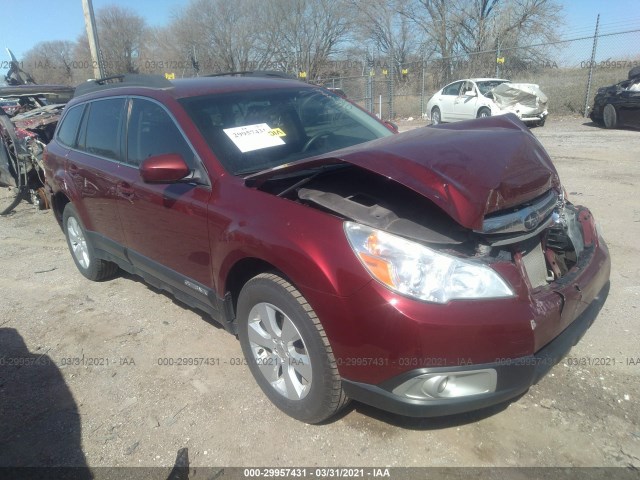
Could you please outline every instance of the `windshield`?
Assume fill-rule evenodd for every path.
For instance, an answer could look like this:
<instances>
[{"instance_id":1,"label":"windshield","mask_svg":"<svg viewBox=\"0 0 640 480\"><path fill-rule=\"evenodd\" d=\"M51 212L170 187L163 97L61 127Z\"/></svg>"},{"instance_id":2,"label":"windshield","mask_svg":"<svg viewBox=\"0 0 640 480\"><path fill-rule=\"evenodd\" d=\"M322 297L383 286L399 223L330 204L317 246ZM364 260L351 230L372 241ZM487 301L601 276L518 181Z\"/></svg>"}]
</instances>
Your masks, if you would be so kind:
<instances>
[{"instance_id":1,"label":"windshield","mask_svg":"<svg viewBox=\"0 0 640 480\"><path fill-rule=\"evenodd\" d=\"M508 81L504 80L493 80L489 81L482 81L476 82L476 84L481 94L486 96L491 90L501 84L505 83L509 83Z\"/></svg>"},{"instance_id":2,"label":"windshield","mask_svg":"<svg viewBox=\"0 0 640 480\"><path fill-rule=\"evenodd\" d=\"M180 101L224 167L234 175L244 175L379 138L393 134L385 126L346 100L324 89L308 88L266 90L186 98Z\"/></svg>"}]
</instances>

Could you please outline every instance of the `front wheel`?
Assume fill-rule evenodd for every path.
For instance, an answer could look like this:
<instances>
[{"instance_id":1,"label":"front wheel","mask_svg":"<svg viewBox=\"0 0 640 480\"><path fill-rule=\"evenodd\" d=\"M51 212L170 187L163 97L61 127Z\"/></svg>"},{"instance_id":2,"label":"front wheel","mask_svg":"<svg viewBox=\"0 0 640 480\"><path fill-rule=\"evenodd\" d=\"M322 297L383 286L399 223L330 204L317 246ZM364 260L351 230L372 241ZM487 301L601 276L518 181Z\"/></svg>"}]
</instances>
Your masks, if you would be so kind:
<instances>
[{"instance_id":1,"label":"front wheel","mask_svg":"<svg viewBox=\"0 0 640 480\"><path fill-rule=\"evenodd\" d=\"M491 116L491 112L489 108L483 107L478 111L477 118L484 118L489 117Z\"/></svg>"},{"instance_id":2,"label":"front wheel","mask_svg":"<svg viewBox=\"0 0 640 480\"><path fill-rule=\"evenodd\" d=\"M298 290L285 279L275 274L260 274L247 282L239 295L237 312L239 340L250 369L259 386L271 401L287 415L307 423L318 423L331 417L346 405L348 400L344 393L335 358L323 328L314 311Z\"/></svg>"},{"instance_id":3,"label":"front wheel","mask_svg":"<svg viewBox=\"0 0 640 480\"><path fill-rule=\"evenodd\" d=\"M94 281L101 281L115 276L118 270L118 265L96 257L94 251L93 247L80 220L76 210L70 202L65 207L63 214L63 226L68 246L78 270L88 279Z\"/></svg>"}]
</instances>

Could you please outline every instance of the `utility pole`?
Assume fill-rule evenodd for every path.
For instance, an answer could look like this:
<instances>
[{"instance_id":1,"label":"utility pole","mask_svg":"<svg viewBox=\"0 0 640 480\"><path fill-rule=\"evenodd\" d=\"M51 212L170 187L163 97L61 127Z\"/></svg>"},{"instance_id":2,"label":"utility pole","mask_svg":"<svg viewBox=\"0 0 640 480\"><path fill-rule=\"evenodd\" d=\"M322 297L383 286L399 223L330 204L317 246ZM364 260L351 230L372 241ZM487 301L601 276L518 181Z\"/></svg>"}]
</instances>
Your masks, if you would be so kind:
<instances>
[{"instance_id":1,"label":"utility pole","mask_svg":"<svg viewBox=\"0 0 640 480\"><path fill-rule=\"evenodd\" d=\"M94 76L97 79L104 78L105 74L102 65L96 26L95 19L93 11L92 0L82 0L85 22L89 44L92 60Z\"/></svg>"},{"instance_id":2,"label":"utility pole","mask_svg":"<svg viewBox=\"0 0 640 480\"><path fill-rule=\"evenodd\" d=\"M597 17L591 56L589 67L585 99L584 118L588 117L589 113L589 103L591 92L593 73L597 48L598 35L599 27L599 20L600 14L598 14Z\"/></svg>"}]
</instances>

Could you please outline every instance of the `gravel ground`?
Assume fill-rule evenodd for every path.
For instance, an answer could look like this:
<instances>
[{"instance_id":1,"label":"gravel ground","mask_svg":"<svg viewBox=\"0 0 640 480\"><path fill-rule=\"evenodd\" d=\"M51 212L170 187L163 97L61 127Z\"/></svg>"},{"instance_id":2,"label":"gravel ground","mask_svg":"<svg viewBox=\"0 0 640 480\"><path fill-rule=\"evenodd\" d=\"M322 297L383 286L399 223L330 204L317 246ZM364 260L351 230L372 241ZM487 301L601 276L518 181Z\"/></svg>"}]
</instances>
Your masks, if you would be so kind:
<instances>
[{"instance_id":1,"label":"gravel ground","mask_svg":"<svg viewBox=\"0 0 640 480\"><path fill-rule=\"evenodd\" d=\"M637 321L640 304L640 205L640 132L628 130L607 131L580 119L549 119L545 127L532 130L552 155L571 200L590 206L609 244L613 261L610 296L597 321L565 360L554 367L542 381L512 403L474 413L438 419L413 419L396 416L356 403L331 422L318 426L305 425L284 415L263 396L243 362L239 342L209 320L127 274L105 283L90 283L76 271L62 233L50 212L36 212L27 204L21 205L13 215L0 219L0 358L4 359L0 369L0 465L173 466L178 450L187 447L191 466L611 466L640 468L640 328ZM213 364L196 366L158 365L158 358L214 358ZM23 366L7 365L8 358L25 358ZM404 122L403 130L418 125Z\"/></svg>"}]
</instances>

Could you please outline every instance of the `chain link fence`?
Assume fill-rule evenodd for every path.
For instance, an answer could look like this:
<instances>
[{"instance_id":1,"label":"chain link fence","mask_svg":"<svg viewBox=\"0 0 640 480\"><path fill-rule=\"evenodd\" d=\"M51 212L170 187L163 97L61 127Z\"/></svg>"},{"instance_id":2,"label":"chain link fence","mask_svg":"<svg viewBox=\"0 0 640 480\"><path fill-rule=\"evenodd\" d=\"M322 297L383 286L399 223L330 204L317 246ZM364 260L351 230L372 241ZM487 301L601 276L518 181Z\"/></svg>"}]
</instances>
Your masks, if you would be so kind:
<instances>
[{"instance_id":1,"label":"chain link fence","mask_svg":"<svg viewBox=\"0 0 640 480\"><path fill-rule=\"evenodd\" d=\"M551 115L586 115L599 87L614 84L627 78L630 69L640 65L640 29L595 35L515 48L497 48L493 50L445 58L429 59L391 66L385 59L365 60L360 63L361 75L329 78L322 81L325 86L339 88L352 100L384 119L429 117L425 107L429 99L434 93L447 84L460 79L488 77L504 78L516 82L538 84L549 98L549 111Z\"/></svg>"}]
</instances>

